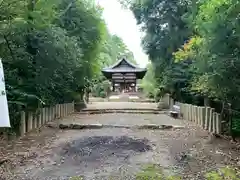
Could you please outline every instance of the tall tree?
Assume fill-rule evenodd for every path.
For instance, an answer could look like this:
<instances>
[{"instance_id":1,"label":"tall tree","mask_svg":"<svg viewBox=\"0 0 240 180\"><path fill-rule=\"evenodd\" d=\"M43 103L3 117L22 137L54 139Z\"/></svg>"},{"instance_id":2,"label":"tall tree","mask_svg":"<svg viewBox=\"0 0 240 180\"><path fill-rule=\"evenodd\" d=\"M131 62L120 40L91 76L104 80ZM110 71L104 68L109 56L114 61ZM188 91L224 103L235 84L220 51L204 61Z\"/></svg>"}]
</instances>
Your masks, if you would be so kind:
<instances>
[{"instance_id":1,"label":"tall tree","mask_svg":"<svg viewBox=\"0 0 240 180\"><path fill-rule=\"evenodd\" d=\"M137 20L137 22L142 28L142 29L146 34L142 41L142 44L145 51L149 56L150 60L151 60L155 70L155 74L157 83L161 91L168 91L174 94L176 89L175 87L179 85L178 80L179 82L180 77L173 77L174 71L180 67L174 61L173 53L189 38L192 30L187 28L187 23L183 20L183 16L185 15L188 8L188 2L186 1L175 0L171 1L161 0L146 0L144 1L131 1L130 8L133 12Z\"/></svg>"}]
</instances>

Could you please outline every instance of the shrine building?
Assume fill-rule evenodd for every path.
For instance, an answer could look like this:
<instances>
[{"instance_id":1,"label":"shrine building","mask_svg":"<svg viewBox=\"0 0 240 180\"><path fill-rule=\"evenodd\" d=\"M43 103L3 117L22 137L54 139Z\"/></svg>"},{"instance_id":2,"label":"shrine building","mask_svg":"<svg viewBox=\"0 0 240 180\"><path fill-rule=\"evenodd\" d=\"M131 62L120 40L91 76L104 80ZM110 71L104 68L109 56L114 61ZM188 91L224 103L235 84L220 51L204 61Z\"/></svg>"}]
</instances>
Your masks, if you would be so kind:
<instances>
[{"instance_id":1,"label":"shrine building","mask_svg":"<svg viewBox=\"0 0 240 180\"><path fill-rule=\"evenodd\" d=\"M137 81L138 79L142 79L145 75L147 71L147 69L145 68L140 68L128 61L128 60L124 58L120 60L113 65L109 67L102 69L102 72L105 77L112 82L112 91L115 92L117 91L122 92L136 92L137 90Z\"/></svg>"}]
</instances>

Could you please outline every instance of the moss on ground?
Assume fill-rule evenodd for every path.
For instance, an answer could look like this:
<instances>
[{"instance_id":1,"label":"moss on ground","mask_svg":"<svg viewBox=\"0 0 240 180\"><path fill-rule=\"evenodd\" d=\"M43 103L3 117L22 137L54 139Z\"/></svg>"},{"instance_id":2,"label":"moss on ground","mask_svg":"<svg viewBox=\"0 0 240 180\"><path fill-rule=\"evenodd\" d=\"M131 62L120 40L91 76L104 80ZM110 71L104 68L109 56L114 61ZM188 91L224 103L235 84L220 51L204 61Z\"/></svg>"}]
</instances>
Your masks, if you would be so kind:
<instances>
[{"instance_id":1,"label":"moss on ground","mask_svg":"<svg viewBox=\"0 0 240 180\"><path fill-rule=\"evenodd\" d=\"M162 169L161 166L154 164L150 165L146 166L148 167L143 168L143 170L139 173L136 175L136 180L181 180L181 178L176 176L173 176L165 177Z\"/></svg>"},{"instance_id":2,"label":"moss on ground","mask_svg":"<svg viewBox=\"0 0 240 180\"><path fill-rule=\"evenodd\" d=\"M68 180L83 180L83 177L81 176L74 176L76 177L72 177Z\"/></svg>"},{"instance_id":3,"label":"moss on ground","mask_svg":"<svg viewBox=\"0 0 240 180\"><path fill-rule=\"evenodd\" d=\"M178 176L172 176L166 177L163 173L162 168L158 165L148 165L147 167L143 168L143 170L139 173L136 176L136 180L181 180L184 179ZM205 179L208 180L240 180L240 171L230 167L226 167L218 170L209 172L204 175Z\"/></svg>"},{"instance_id":4,"label":"moss on ground","mask_svg":"<svg viewBox=\"0 0 240 180\"><path fill-rule=\"evenodd\" d=\"M205 176L207 180L240 180L240 172L239 170L235 170L234 168L227 167L225 168L221 168L220 170L216 171L212 171L206 174Z\"/></svg>"},{"instance_id":5,"label":"moss on ground","mask_svg":"<svg viewBox=\"0 0 240 180\"><path fill-rule=\"evenodd\" d=\"M179 176L170 176L166 177L164 174L161 166L154 164L150 164L152 165L148 165L142 169L143 170L136 175L136 180L182 180L184 179ZM238 171L233 168L229 167L225 167L218 170L209 172L205 174L205 179L208 180L240 180L240 171ZM83 180L83 178L82 176L78 176L76 177L72 177L68 180ZM115 179L109 178L109 180L117 180Z\"/></svg>"}]
</instances>

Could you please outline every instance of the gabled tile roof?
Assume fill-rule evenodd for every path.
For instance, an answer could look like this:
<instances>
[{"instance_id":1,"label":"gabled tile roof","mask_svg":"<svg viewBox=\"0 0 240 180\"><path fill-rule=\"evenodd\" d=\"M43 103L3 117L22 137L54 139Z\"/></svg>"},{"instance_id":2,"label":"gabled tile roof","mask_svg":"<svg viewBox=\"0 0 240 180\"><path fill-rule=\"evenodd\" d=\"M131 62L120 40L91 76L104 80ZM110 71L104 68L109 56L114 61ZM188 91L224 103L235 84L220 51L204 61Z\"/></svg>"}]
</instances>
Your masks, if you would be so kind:
<instances>
[{"instance_id":1,"label":"gabled tile roof","mask_svg":"<svg viewBox=\"0 0 240 180\"><path fill-rule=\"evenodd\" d=\"M140 68L136 65L135 65L124 58L120 60L116 62L116 63L109 67L103 69L102 71L105 72L113 73L116 72L143 72L148 70L145 68ZM121 66L121 63L126 63L127 66Z\"/></svg>"},{"instance_id":2,"label":"gabled tile roof","mask_svg":"<svg viewBox=\"0 0 240 180\"><path fill-rule=\"evenodd\" d=\"M113 73L135 73L137 78L138 79L142 79L145 75L147 71L147 69L145 68L141 68L136 65L135 65L124 58L123 58L111 66L106 68L102 69L102 72L106 78L111 79Z\"/></svg>"}]
</instances>

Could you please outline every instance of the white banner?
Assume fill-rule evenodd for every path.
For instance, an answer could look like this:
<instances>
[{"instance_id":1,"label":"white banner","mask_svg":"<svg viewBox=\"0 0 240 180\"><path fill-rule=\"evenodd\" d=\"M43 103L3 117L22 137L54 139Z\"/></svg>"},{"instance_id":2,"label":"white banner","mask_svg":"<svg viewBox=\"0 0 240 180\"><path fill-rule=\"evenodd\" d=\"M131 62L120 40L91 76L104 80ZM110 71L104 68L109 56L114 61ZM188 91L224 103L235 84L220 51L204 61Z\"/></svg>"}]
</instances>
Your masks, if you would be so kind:
<instances>
[{"instance_id":1,"label":"white banner","mask_svg":"<svg viewBox=\"0 0 240 180\"><path fill-rule=\"evenodd\" d=\"M10 127L10 122L8 106L6 92L5 86L4 75L3 67L1 59L0 60L0 127Z\"/></svg>"}]
</instances>

